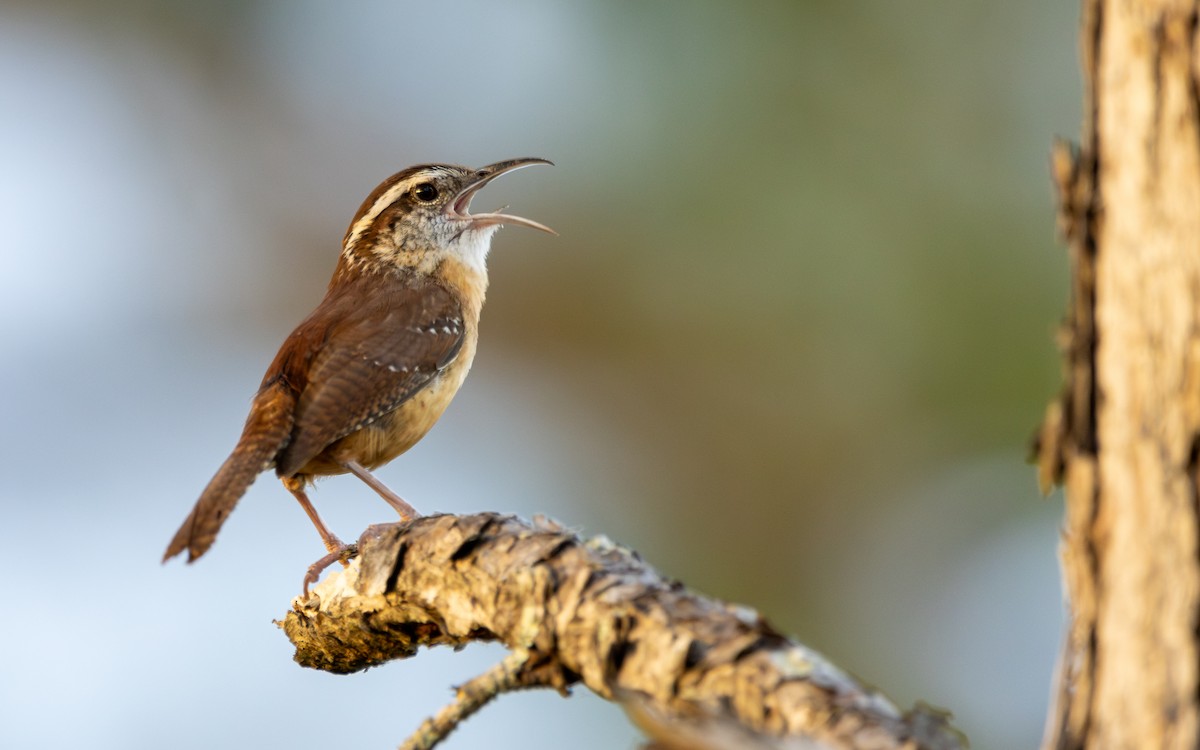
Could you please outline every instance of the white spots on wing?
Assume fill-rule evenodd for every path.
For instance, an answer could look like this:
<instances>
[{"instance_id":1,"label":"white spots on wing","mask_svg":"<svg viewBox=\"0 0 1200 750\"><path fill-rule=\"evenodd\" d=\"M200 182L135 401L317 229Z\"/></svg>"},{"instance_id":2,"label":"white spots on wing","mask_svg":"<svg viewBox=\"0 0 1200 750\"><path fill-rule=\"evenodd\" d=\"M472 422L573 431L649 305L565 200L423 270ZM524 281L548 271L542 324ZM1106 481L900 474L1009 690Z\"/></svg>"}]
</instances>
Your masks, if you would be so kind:
<instances>
[{"instance_id":1,"label":"white spots on wing","mask_svg":"<svg viewBox=\"0 0 1200 750\"><path fill-rule=\"evenodd\" d=\"M407 373L411 371L417 371L417 368L411 368L407 365L402 365L392 364L380 359L372 359L370 355L362 355L363 361L371 361L375 366L384 367L390 372L395 373Z\"/></svg>"},{"instance_id":2,"label":"white spots on wing","mask_svg":"<svg viewBox=\"0 0 1200 750\"><path fill-rule=\"evenodd\" d=\"M440 335L438 334L452 335L456 336L461 334L462 330L462 322L461 318L453 318L440 320L426 326L414 326L410 327L411 331L421 334Z\"/></svg>"}]
</instances>

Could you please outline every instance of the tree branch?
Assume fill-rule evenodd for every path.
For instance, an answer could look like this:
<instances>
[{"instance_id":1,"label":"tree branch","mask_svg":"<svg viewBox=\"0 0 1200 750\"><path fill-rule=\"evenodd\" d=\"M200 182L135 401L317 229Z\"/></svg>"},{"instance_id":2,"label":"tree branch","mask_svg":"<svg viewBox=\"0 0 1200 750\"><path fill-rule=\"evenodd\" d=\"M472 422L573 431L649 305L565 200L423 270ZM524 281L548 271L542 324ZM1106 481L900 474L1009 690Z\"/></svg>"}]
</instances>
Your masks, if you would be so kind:
<instances>
[{"instance_id":1,"label":"tree branch","mask_svg":"<svg viewBox=\"0 0 1200 750\"><path fill-rule=\"evenodd\" d=\"M539 519L532 524L506 515L427 516L406 524L372 526L360 541L360 557L314 588L307 600L296 599L281 625L295 647L300 665L342 674L414 655L420 646L462 645L472 641L501 641L513 652L502 664L459 689L456 702L425 724L404 748L431 748L465 718L501 692L524 687L554 687L562 692L580 682L602 697L619 702L661 748L961 748L966 742L947 722L947 715L921 705L904 715L881 694L855 680L811 650L779 634L753 610L704 597L662 577L635 554L601 537L585 541L549 520Z\"/></svg>"}]
</instances>

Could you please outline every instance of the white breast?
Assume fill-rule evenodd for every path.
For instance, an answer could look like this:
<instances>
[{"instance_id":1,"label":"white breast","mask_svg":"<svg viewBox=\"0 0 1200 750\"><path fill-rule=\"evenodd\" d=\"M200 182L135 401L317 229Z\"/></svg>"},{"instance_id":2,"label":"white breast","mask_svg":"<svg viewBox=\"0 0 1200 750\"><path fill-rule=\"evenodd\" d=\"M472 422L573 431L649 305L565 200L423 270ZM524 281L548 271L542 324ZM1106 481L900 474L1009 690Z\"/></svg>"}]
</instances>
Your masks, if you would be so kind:
<instances>
[{"instance_id":1,"label":"white breast","mask_svg":"<svg viewBox=\"0 0 1200 750\"><path fill-rule=\"evenodd\" d=\"M477 229L473 229L463 232L453 245L453 250L467 267L479 273L486 273L486 261L490 248L492 238L499 226L494 224Z\"/></svg>"}]
</instances>

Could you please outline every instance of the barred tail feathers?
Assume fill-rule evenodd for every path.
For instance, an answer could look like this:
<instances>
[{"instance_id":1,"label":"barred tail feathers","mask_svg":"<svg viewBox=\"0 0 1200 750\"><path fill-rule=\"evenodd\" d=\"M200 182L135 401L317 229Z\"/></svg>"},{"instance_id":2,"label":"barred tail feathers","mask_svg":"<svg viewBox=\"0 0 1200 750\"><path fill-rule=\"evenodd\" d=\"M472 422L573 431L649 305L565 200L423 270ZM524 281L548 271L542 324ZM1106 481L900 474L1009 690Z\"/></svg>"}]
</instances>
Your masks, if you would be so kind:
<instances>
[{"instance_id":1,"label":"barred tail feathers","mask_svg":"<svg viewBox=\"0 0 1200 750\"><path fill-rule=\"evenodd\" d=\"M291 434L295 397L291 389L277 381L260 391L256 397L241 437L236 447L206 487L187 518L174 536L163 557L164 562L187 550L189 563L196 560L210 548L223 524L238 502L260 473L271 466L280 450L285 446Z\"/></svg>"}]
</instances>

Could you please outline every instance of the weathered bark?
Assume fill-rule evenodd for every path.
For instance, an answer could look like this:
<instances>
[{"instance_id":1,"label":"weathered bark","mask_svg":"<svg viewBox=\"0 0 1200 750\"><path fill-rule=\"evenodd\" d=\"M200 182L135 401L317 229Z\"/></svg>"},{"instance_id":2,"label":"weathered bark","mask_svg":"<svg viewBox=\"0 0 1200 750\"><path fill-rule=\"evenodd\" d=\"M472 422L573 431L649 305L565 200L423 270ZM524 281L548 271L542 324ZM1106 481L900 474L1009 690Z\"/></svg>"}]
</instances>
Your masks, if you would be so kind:
<instances>
[{"instance_id":1,"label":"weathered bark","mask_svg":"<svg viewBox=\"0 0 1200 750\"><path fill-rule=\"evenodd\" d=\"M1067 385L1061 401L1051 406L1040 436L1039 461L1044 483L1063 479L1067 498L1062 559L1071 617L1059 669L1058 693L1043 745L1048 748L1194 748L1200 746L1200 618L1196 469L1200 414L1200 92L1196 2L1173 0L1084 0L1085 116L1081 147L1073 151L1061 146L1054 153L1062 227L1071 247L1072 301L1064 330Z\"/></svg>"},{"instance_id":2,"label":"weathered bark","mask_svg":"<svg viewBox=\"0 0 1200 750\"><path fill-rule=\"evenodd\" d=\"M497 668L460 688L458 701L424 726L404 747L431 747L462 719L502 691L545 685L563 690L579 682L603 697L620 702L662 748L959 748L963 744L942 713L922 706L903 714L881 694L855 680L816 653L779 634L753 610L708 599L660 576L634 554L602 538L585 541L544 519L532 525L509 516L428 516L406 524L372 527L360 542L358 559L314 588L308 600L297 599L282 624L302 665L344 674L416 653L419 646L464 644L470 641L502 641L513 653Z\"/></svg>"}]
</instances>

